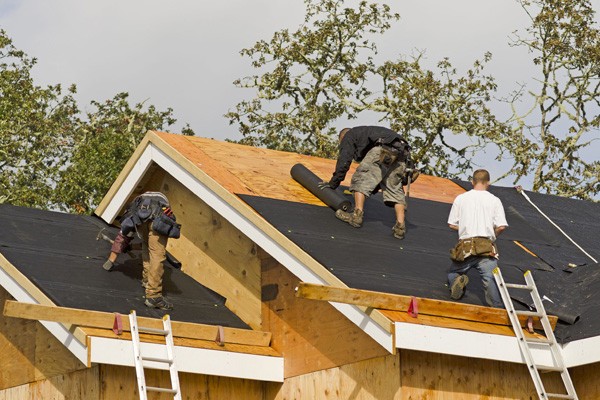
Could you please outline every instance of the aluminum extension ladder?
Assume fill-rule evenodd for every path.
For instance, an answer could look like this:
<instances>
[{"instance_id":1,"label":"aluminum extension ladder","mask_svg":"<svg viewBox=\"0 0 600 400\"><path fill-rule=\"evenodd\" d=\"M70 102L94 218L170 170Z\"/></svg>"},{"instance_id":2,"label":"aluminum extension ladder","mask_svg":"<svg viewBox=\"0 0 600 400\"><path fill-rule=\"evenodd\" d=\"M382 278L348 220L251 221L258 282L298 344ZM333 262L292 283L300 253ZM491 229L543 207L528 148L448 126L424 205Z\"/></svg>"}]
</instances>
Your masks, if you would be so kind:
<instances>
[{"instance_id":1,"label":"aluminum extension ladder","mask_svg":"<svg viewBox=\"0 0 600 400\"><path fill-rule=\"evenodd\" d=\"M143 327L138 327L136 313L133 309L129 315L132 340L133 344L134 358L140 400L147 400L148 395L148 391L168 393L173 395L174 400L182 400L179 381L178 372L176 368L174 356L174 345L170 318L168 314L163 317L163 330L159 329ZM168 364L170 375L172 388L151 387L146 385L144 367L143 361ZM150 357L141 356L139 332L161 335L165 337L166 358ZM150 365L145 368L153 368Z\"/></svg>"},{"instance_id":2,"label":"aluminum extension ladder","mask_svg":"<svg viewBox=\"0 0 600 400\"><path fill-rule=\"evenodd\" d=\"M513 329L517 337L521 352L526 362L540 400L557 399L569 399L578 400L572 380L566 367L560 350L532 275L529 270L524 273L526 284L506 284L498 267L492 271L500 293L512 324ZM546 339L525 337L518 316L539 317L545 333ZM529 291L536 311L519 311L515 309L508 290L509 288ZM567 394L548 393L544 386L539 372L559 372L561 376ZM530 344L541 345L547 348L550 352L555 365L547 366L536 364L531 353Z\"/></svg>"}]
</instances>

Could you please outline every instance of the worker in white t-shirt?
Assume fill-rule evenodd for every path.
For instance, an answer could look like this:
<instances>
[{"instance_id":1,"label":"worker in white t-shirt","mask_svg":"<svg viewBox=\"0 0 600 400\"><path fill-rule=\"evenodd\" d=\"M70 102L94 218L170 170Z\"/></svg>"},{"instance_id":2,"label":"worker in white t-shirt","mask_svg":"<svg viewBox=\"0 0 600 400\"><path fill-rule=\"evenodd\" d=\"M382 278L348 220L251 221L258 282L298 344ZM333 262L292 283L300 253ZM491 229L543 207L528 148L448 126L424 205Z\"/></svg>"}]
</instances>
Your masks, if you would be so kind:
<instances>
[{"instance_id":1,"label":"worker in white t-shirt","mask_svg":"<svg viewBox=\"0 0 600 400\"><path fill-rule=\"evenodd\" d=\"M498 253L495 242L498 235L505 230L508 225L506 221L504 210L501 200L488 191L490 184L490 176L488 170L480 169L474 172L472 179L473 189L457 196L454 201L449 215L448 222L450 228L458 231L459 241L451 253L453 263L448 272L448 282L452 299L457 300L463 297L468 281L467 272L473 268L477 269L481 277L485 291L486 302L491 306L502 308L503 304L492 271L497 267Z\"/></svg>"}]
</instances>

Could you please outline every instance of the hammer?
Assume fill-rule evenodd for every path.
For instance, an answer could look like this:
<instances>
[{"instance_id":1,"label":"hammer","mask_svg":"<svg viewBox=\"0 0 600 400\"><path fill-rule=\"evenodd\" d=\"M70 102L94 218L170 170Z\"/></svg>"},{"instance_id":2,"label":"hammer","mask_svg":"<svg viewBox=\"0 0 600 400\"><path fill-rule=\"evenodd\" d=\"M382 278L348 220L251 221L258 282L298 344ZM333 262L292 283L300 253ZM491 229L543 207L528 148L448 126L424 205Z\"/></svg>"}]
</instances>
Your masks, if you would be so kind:
<instances>
[{"instance_id":1,"label":"hammer","mask_svg":"<svg viewBox=\"0 0 600 400\"><path fill-rule=\"evenodd\" d=\"M114 243L114 240L109 237L105 234L104 235L105 228L102 228L97 235L96 240L98 240L102 239L112 244Z\"/></svg>"}]
</instances>

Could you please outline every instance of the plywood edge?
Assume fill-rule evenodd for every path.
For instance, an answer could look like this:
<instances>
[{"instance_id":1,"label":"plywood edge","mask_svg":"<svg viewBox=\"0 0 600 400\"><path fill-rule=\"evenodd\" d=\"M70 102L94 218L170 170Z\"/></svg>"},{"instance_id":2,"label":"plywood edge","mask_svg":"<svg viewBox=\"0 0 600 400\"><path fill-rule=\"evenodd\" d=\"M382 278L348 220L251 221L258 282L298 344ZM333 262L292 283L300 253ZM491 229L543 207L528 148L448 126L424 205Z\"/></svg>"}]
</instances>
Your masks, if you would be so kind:
<instances>
[{"instance_id":1,"label":"plywood edge","mask_svg":"<svg viewBox=\"0 0 600 400\"><path fill-rule=\"evenodd\" d=\"M41 320L67 323L83 327L106 329L112 329L115 319L114 313L96 311L44 305L38 305L11 301L7 301L4 306L4 316L36 320ZM224 343L266 347L270 345L271 333L227 327L222 327L223 334L221 339ZM172 321L172 326L174 337L203 340L216 340L220 328L216 326L176 321ZM139 317L137 319L140 325L151 328L162 329L162 319ZM128 316L120 316L124 332L130 330Z\"/></svg>"},{"instance_id":2,"label":"plywood edge","mask_svg":"<svg viewBox=\"0 0 600 400\"><path fill-rule=\"evenodd\" d=\"M412 301L416 302L418 313L421 314L491 324L512 326L506 310L502 309L438 300L371 291L347 288L341 288L301 282L298 287L296 294L300 297L311 299L345 303L371 307L378 309L407 312ZM555 328L557 321L557 316L548 316L553 329ZM519 316L522 327L527 327L527 317ZM389 318L391 314L383 312Z\"/></svg>"},{"instance_id":3,"label":"plywood edge","mask_svg":"<svg viewBox=\"0 0 600 400\"><path fill-rule=\"evenodd\" d=\"M104 212L123 183L125 179L134 166L138 161L141 155L144 151L149 141L149 133L152 131L148 131L130 158L125 165L96 209L94 213L98 216L101 216Z\"/></svg>"},{"instance_id":4,"label":"plywood edge","mask_svg":"<svg viewBox=\"0 0 600 400\"><path fill-rule=\"evenodd\" d=\"M55 306L55 304L34 284L0 253L0 267L18 285L33 299L38 302L38 306ZM71 324L65 323L60 324L74 336L81 344L85 344L85 334L77 327ZM11 302L10 300L5 303Z\"/></svg>"}]
</instances>

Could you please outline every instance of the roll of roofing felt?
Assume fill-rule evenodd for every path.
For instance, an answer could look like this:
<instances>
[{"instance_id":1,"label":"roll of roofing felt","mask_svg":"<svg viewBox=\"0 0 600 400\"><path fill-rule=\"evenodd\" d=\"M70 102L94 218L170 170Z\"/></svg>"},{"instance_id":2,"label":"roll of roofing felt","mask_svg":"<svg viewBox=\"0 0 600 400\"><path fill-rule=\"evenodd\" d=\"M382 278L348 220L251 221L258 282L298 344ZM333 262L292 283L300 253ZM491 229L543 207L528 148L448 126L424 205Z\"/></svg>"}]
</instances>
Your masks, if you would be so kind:
<instances>
[{"instance_id":1,"label":"roll of roofing felt","mask_svg":"<svg viewBox=\"0 0 600 400\"><path fill-rule=\"evenodd\" d=\"M320 178L302 164L298 163L292 167L290 172L293 179L300 183L304 187L328 206L335 210L341 209L342 210L347 211L351 209L351 202L339 192L331 188L319 189L318 184L324 180Z\"/></svg>"}]
</instances>

